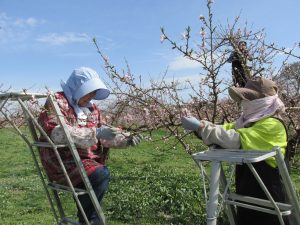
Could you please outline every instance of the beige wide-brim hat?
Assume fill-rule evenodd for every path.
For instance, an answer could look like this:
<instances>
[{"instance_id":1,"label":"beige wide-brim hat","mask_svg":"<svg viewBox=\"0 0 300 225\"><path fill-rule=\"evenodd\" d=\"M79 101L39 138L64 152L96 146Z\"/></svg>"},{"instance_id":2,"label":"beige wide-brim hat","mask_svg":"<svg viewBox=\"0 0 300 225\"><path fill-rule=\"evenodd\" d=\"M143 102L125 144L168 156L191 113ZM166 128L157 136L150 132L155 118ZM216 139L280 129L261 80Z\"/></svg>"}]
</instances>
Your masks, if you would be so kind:
<instances>
[{"instance_id":1,"label":"beige wide-brim hat","mask_svg":"<svg viewBox=\"0 0 300 225\"><path fill-rule=\"evenodd\" d=\"M278 88L275 82L271 80L261 77L257 77L257 78L247 81L245 87L233 87L229 88L229 94L232 99L237 102L239 102L242 100L247 100L251 101L257 99L266 97L276 95L278 91Z\"/></svg>"}]
</instances>

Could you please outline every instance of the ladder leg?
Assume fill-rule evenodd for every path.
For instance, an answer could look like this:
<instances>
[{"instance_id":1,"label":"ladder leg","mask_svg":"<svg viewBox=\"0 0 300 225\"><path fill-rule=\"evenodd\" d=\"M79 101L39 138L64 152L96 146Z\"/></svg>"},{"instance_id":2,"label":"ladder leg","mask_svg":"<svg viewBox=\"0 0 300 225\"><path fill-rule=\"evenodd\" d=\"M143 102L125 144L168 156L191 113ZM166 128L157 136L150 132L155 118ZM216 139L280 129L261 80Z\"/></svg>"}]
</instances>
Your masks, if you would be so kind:
<instances>
[{"instance_id":1,"label":"ladder leg","mask_svg":"<svg viewBox=\"0 0 300 225\"><path fill-rule=\"evenodd\" d=\"M283 181L283 183L285 190L286 191L289 203L293 206L292 215L293 220L296 220L298 225L299 223L300 225L300 205L299 207L298 197L295 191L286 166L282 153L281 154L280 148L276 148L276 151L277 153L275 157L277 162L280 175Z\"/></svg>"},{"instance_id":2,"label":"ladder leg","mask_svg":"<svg viewBox=\"0 0 300 225\"><path fill-rule=\"evenodd\" d=\"M219 161L212 161L211 168L211 176L210 182L211 182L210 186L209 199L207 206L207 225L216 225L217 223L217 217L218 201L219 189L220 169L221 166Z\"/></svg>"},{"instance_id":3,"label":"ladder leg","mask_svg":"<svg viewBox=\"0 0 300 225\"><path fill-rule=\"evenodd\" d=\"M36 169L41 180L47 197L52 211L57 224L59 224L59 219L56 211L54 205L52 197L51 199L51 194L50 194L45 181L45 178L42 172L38 162L38 158L35 153L33 148L30 143L27 139L17 127L15 127L19 134L24 140L28 146L30 150ZM33 115L28 114L24 109L22 106L23 114L24 114L26 118L26 122L30 130L32 137L36 142L38 138L37 135L37 134L35 130L34 125L32 121L34 118L30 117ZM64 213L61 207L58 206L59 213L62 219L62 215L64 215ZM57 203L57 201L56 197L59 197L54 195L56 203Z\"/></svg>"},{"instance_id":4,"label":"ladder leg","mask_svg":"<svg viewBox=\"0 0 300 225\"><path fill-rule=\"evenodd\" d=\"M53 107L60 125L63 129L65 135L67 139L68 145L71 152L76 165L79 170L80 175L86 187L86 190L91 199L92 202L95 210L97 214L101 225L105 225L106 224L105 219L105 217L99 202L98 201L94 191L91 185L85 170L82 163L76 147L71 137L66 124L65 125L64 117L62 114L58 105L54 98L50 95L49 98L50 102ZM83 212L82 208L77 195L76 195L73 190L74 196L74 197L82 212ZM74 189L72 183L68 182L71 188ZM84 212L83 214L86 221L86 217ZM65 172L67 171L64 171L65 175L68 176ZM63 164L62 167L64 167Z\"/></svg>"},{"instance_id":5,"label":"ladder leg","mask_svg":"<svg viewBox=\"0 0 300 225\"><path fill-rule=\"evenodd\" d=\"M236 211L233 205L231 205L225 204L224 207L230 223L230 225L236 225ZM221 167L221 171L220 178L221 184L224 188L225 187L227 186L227 182L225 174L222 165ZM229 195L229 188L227 192ZM227 197L225 196L224 196L225 198Z\"/></svg>"},{"instance_id":6,"label":"ladder leg","mask_svg":"<svg viewBox=\"0 0 300 225\"><path fill-rule=\"evenodd\" d=\"M5 112L1 111L1 112L9 122L23 139L28 146L36 169L41 180L48 200L55 219L57 224L59 224L59 219L54 206L53 201L49 192L47 188L47 184L45 183L45 179L40 169L37 158L31 145L30 142L22 132L16 125L9 116ZM23 110L24 115L28 118L27 119L26 121L28 125L31 129L33 128L32 125L29 120L29 115ZM35 137L32 132L33 139ZM2 104L1 109L3 106Z\"/></svg>"},{"instance_id":7,"label":"ladder leg","mask_svg":"<svg viewBox=\"0 0 300 225\"><path fill-rule=\"evenodd\" d=\"M60 199L58 194L56 190L52 190L55 201L59 212L61 218L64 218L65 216L65 215Z\"/></svg>"},{"instance_id":8,"label":"ladder leg","mask_svg":"<svg viewBox=\"0 0 300 225\"><path fill-rule=\"evenodd\" d=\"M258 183L267 197L269 201L270 201L274 208L276 212L276 214L278 218L281 225L284 225L283 217L281 213L279 208L276 203L269 191L260 177L254 167L251 163L246 163L249 168L256 179Z\"/></svg>"}]
</instances>

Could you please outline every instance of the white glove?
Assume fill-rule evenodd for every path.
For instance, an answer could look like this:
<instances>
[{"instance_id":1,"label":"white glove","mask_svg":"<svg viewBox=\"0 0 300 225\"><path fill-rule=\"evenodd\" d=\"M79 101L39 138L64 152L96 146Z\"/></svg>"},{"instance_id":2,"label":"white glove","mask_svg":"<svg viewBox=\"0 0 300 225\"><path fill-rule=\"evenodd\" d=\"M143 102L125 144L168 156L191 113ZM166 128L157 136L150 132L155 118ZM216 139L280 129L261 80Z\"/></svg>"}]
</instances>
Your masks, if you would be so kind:
<instances>
[{"instance_id":1,"label":"white glove","mask_svg":"<svg viewBox=\"0 0 300 225\"><path fill-rule=\"evenodd\" d=\"M203 126L200 125L202 125L200 121L195 118L195 117L190 116L188 117L182 117L181 120L183 128L188 129L186 130L197 131Z\"/></svg>"},{"instance_id":2,"label":"white glove","mask_svg":"<svg viewBox=\"0 0 300 225\"><path fill-rule=\"evenodd\" d=\"M97 139L103 139L110 140L114 138L118 133L120 133L119 129L114 127L102 126L100 128L96 128L96 135Z\"/></svg>"}]
</instances>

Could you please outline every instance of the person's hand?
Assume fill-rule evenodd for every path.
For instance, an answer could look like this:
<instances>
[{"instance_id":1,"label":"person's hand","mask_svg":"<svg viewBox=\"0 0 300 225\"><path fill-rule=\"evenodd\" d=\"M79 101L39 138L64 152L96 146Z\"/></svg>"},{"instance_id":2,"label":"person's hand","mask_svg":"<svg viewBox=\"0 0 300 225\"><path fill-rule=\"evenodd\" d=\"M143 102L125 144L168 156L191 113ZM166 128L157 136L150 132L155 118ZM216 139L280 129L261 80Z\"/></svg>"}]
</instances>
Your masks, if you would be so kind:
<instances>
[{"instance_id":1,"label":"person's hand","mask_svg":"<svg viewBox=\"0 0 300 225\"><path fill-rule=\"evenodd\" d=\"M96 128L96 135L97 139L103 139L110 140L114 138L118 133L120 133L119 129L114 127L102 126L100 128Z\"/></svg>"},{"instance_id":2,"label":"person's hand","mask_svg":"<svg viewBox=\"0 0 300 225\"><path fill-rule=\"evenodd\" d=\"M135 135L128 137L127 144L128 148L130 146L134 146L138 145L141 141L142 139L142 135L138 134L136 135Z\"/></svg>"},{"instance_id":3,"label":"person's hand","mask_svg":"<svg viewBox=\"0 0 300 225\"><path fill-rule=\"evenodd\" d=\"M181 120L183 128L187 129L188 130L194 131L198 131L202 126L201 122L194 117L190 116L188 117L182 117Z\"/></svg>"}]
</instances>

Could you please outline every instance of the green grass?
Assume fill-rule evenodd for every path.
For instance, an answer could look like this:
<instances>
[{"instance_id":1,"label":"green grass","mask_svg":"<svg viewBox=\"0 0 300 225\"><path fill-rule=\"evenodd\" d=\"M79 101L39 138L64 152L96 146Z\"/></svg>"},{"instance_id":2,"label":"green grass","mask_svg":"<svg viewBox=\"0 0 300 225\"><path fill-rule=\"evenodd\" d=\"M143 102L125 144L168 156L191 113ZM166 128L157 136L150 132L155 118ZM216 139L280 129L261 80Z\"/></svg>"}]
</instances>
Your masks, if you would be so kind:
<instances>
[{"instance_id":1,"label":"green grass","mask_svg":"<svg viewBox=\"0 0 300 225\"><path fill-rule=\"evenodd\" d=\"M111 179L109 190L104 199L103 208L109 225L141 224L146 225L189 224L206 224L204 203L199 175L199 170L189 155L180 147L173 148L165 143L144 141L138 147L122 150L112 149L110 155L108 163L111 174ZM9 129L0 129L0 220L2 225L30 225L41 224L45 225L56 224L47 200L39 177L36 171L28 148L23 140ZM75 215L76 210L71 196L63 195L64 203L67 213ZM298 191L300 184L299 176L296 172L291 175L297 183ZM220 217L220 224L226 224L226 218ZM156 137L163 136L163 131L155 133ZM199 144L199 149L204 147Z\"/></svg>"},{"instance_id":2,"label":"green grass","mask_svg":"<svg viewBox=\"0 0 300 225\"><path fill-rule=\"evenodd\" d=\"M52 221L52 216L39 179L34 167L29 150L27 150L25 143L21 138L7 129L0 129L0 138L1 142L0 151L1 156L0 165L0 203L1 207L0 214L0 218L1 224L13 225L18 224L34 224L35 218L37 218L41 221Z\"/></svg>"},{"instance_id":3,"label":"green grass","mask_svg":"<svg viewBox=\"0 0 300 225\"><path fill-rule=\"evenodd\" d=\"M188 154L179 148L174 149L170 146L158 147L161 143L154 144L146 141L137 147L124 150L112 149L108 163L111 173L111 180L109 190L105 197L103 207L109 224L115 225L128 224L185 224L185 220L202 220L204 216L204 209L201 203L200 188L198 173L196 166ZM0 203L1 207L0 214L1 224L29 224L55 224L52 213L47 200L39 177L36 172L30 152L24 141L11 129L0 129L0 152L1 156L0 161ZM64 196L67 212L75 215L76 211L71 196ZM156 136L161 136L161 132L157 132ZM189 187L190 183L194 187Z\"/></svg>"}]
</instances>

